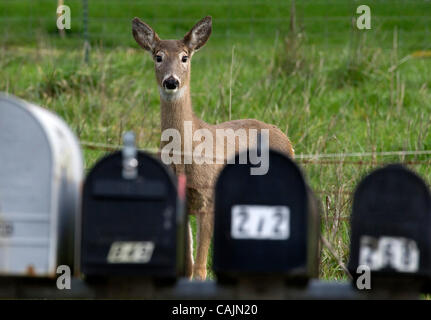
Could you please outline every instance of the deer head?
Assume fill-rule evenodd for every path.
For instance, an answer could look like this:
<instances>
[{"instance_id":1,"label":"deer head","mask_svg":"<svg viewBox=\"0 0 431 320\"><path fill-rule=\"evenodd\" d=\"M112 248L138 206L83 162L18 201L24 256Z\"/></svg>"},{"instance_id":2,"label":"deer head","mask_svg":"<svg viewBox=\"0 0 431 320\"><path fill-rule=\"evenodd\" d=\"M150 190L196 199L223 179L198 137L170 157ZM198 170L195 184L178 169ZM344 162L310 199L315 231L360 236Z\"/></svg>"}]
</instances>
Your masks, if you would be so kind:
<instances>
[{"instance_id":1,"label":"deer head","mask_svg":"<svg viewBox=\"0 0 431 320\"><path fill-rule=\"evenodd\" d=\"M156 78L162 98L166 100L173 100L182 96L185 89L189 86L191 65L191 58L195 52L205 45L212 31L212 22L211 17L207 16L201 20L180 40L161 40L155 31L148 25L138 18L134 18L132 24L133 35L138 44L152 55L155 65Z\"/></svg>"}]
</instances>

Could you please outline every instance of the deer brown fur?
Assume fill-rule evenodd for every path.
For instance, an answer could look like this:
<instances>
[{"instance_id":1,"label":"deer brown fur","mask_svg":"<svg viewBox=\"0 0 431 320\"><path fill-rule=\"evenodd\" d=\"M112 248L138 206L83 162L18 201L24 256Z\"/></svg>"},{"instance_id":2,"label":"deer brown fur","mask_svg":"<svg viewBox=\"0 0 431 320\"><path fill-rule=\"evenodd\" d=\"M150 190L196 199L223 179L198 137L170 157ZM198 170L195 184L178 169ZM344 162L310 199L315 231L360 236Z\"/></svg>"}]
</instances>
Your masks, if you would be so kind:
<instances>
[{"instance_id":1,"label":"deer brown fur","mask_svg":"<svg viewBox=\"0 0 431 320\"><path fill-rule=\"evenodd\" d=\"M206 17L200 21L180 40L161 40L152 28L137 18L133 19L132 25L133 35L138 44L143 48L151 53L155 63L156 78L159 90L161 102L161 126L162 132L167 129L177 129L184 138L184 121L191 121L194 131L201 129L207 129L216 137L216 129L246 129L269 130L269 146L293 157L294 151L288 137L275 126L253 119L235 120L213 125L207 123L200 119L193 113L190 88L191 56L205 44L212 32L212 22L211 17ZM190 226L189 231L186 262L186 275L191 278L193 274L196 279L205 279L207 272L206 268L208 253L213 232L213 187L223 164L199 164L195 163L187 164L182 163L173 165L176 174L184 173L187 177L187 213L196 215L197 229L197 240L196 261L193 261L192 238ZM224 147L224 155L219 155L226 159L230 157L229 142ZM240 151L238 142L234 146L235 153ZM184 150L184 139L181 139L181 150ZM193 148L201 142L193 141ZM167 143L162 141L161 148ZM247 132L247 138L252 139Z\"/></svg>"}]
</instances>

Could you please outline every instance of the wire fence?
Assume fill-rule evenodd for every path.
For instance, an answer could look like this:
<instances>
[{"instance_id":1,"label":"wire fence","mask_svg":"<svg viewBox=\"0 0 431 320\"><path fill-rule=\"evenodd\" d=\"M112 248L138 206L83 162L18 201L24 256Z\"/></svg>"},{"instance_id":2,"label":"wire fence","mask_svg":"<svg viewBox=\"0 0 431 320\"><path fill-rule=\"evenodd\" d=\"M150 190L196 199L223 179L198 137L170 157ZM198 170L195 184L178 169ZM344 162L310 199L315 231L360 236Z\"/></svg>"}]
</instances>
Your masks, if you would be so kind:
<instances>
[{"instance_id":1,"label":"wire fence","mask_svg":"<svg viewBox=\"0 0 431 320\"><path fill-rule=\"evenodd\" d=\"M75 40L110 46L124 45L131 46L135 45L131 32L130 22L133 17L139 16L159 30L162 37L179 37L185 34L194 22L206 15L213 15L215 32L211 36L216 39L273 40L276 34L288 34L291 20L292 2L283 0L267 1L185 1L177 4L170 1L110 0L63 0L62 3L71 7L72 28L66 31L66 40L54 43L59 46L75 45ZM397 29L398 47L408 50L429 49L431 36L430 28L431 13L431 2L426 0L416 0L412 1L392 0L370 2L372 17L372 30L368 30L368 41L375 41L383 49L392 49L393 30ZM344 46L351 39L359 3L355 1L329 0L295 1L295 19L299 29L305 36L307 43L330 47ZM35 1L31 0L1 0L0 5L0 29L3 35L2 39L4 43L24 43L30 40L38 41L38 30L55 40L59 37L56 27L56 9L60 1L50 0Z\"/></svg>"},{"instance_id":2,"label":"wire fence","mask_svg":"<svg viewBox=\"0 0 431 320\"><path fill-rule=\"evenodd\" d=\"M347 247L340 242L344 230L342 225L349 225L350 221L349 209L352 205L354 189L346 189L342 186L334 186L330 188L313 189L313 193L320 197L323 205L321 218L323 223L324 232L320 237L320 241L322 248L322 254L332 257L343 274L348 278L352 277L345 265L345 252ZM392 151L356 152L338 153L327 153L299 154L295 156L295 161L302 165L315 165L320 166L333 165L342 166L346 165L376 167L395 162L384 160L391 157L400 157L396 162L408 166L424 165L428 166L431 165L431 150L394 150ZM86 149L102 151L117 151L123 147L119 145L100 143L96 143L89 141L81 141L81 146ZM162 152L157 148L137 148L138 151L145 152L160 158ZM210 184L200 185L196 185L188 183L188 187L196 189L213 189L214 185ZM413 160L408 158L424 157L427 159ZM361 160L350 160L359 158Z\"/></svg>"},{"instance_id":3,"label":"wire fence","mask_svg":"<svg viewBox=\"0 0 431 320\"><path fill-rule=\"evenodd\" d=\"M343 165L378 167L396 162L408 166L431 165L431 150L406 150L404 151L392 151L370 152L331 153L311 154L301 154L295 155L295 161L302 165L334 165L338 166ZM89 141L81 141L81 146L86 149L112 152L120 150L123 146L119 145L101 143L97 143ZM352 195L353 190L320 190L318 189L314 191L318 194L329 194ZM159 158L161 157L161 150L157 148L139 148L136 150L150 154ZM211 183L207 185L196 185L190 186L196 189L210 189L214 187ZM377 161L377 158L394 157L401 157L401 159L388 161L381 160ZM411 156L427 156L426 159L422 159L410 160L406 158ZM361 158L361 160L348 160L352 158ZM365 160L370 157L372 160ZM181 152L181 156L186 153ZM210 160L214 160L212 157Z\"/></svg>"},{"instance_id":4,"label":"wire fence","mask_svg":"<svg viewBox=\"0 0 431 320\"><path fill-rule=\"evenodd\" d=\"M342 164L342 163L358 165L371 164L375 164L375 161L362 161L364 160L352 161L346 160L346 158L386 157L393 156L402 156L400 157L427 155L431 156L431 150L401 150L399 151L391 151L369 152L360 152L338 153L327 153L305 154L299 154L295 155L295 159L299 160L299 162L307 164ZM81 145L85 148L104 151L115 151L119 150L123 147L120 145L101 143L89 141L81 141ZM159 154L159 149L155 148L138 148L138 150L152 154ZM403 163L410 164L428 164L431 159L429 160L425 160L403 161ZM321 160L329 158L336 159L338 160Z\"/></svg>"},{"instance_id":5,"label":"wire fence","mask_svg":"<svg viewBox=\"0 0 431 320\"><path fill-rule=\"evenodd\" d=\"M322 245L333 258L346 276L352 278L346 267L342 257L341 247L338 239L341 228L339 224L345 224L350 222L350 216L347 212L349 207L351 206L354 190L347 190L342 187L338 186L331 189L313 189L314 193L322 198L324 205L322 218L324 222L326 233L321 235L320 240ZM414 165L431 165L431 150L404 150L401 151L361 152L318 154L299 154L295 156L297 162L303 165L343 165L366 166L376 167L391 163L387 161L377 161L377 158L384 158L397 156L403 159L396 162L409 166ZM86 141L81 141L81 146L92 150L107 151L116 151L120 149L120 145L97 143ZM160 150L156 148L146 148L137 150L151 154L160 158L161 154ZM214 189L214 184L197 185L188 183L188 187L199 190L202 189ZM429 156L429 159L421 160L406 160L406 157ZM361 158L361 160L349 160L353 158ZM341 199L331 199L331 195ZM362 159L372 158L372 161L364 160ZM337 203L331 203L332 200Z\"/></svg>"}]
</instances>

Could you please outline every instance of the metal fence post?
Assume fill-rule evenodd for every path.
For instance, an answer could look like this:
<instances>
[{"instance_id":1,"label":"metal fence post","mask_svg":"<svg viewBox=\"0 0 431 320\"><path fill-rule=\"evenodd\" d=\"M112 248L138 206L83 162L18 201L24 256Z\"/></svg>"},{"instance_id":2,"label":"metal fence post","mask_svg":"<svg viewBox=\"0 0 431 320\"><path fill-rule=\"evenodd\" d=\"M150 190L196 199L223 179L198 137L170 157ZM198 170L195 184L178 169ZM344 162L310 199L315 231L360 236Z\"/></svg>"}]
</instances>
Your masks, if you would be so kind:
<instances>
[{"instance_id":1,"label":"metal fence post","mask_svg":"<svg viewBox=\"0 0 431 320\"><path fill-rule=\"evenodd\" d=\"M88 30L88 0L83 0L83 24L84 48L84 61L87 63L89 63L89 52L90 48Z\"/></svg>"}]
</instances>

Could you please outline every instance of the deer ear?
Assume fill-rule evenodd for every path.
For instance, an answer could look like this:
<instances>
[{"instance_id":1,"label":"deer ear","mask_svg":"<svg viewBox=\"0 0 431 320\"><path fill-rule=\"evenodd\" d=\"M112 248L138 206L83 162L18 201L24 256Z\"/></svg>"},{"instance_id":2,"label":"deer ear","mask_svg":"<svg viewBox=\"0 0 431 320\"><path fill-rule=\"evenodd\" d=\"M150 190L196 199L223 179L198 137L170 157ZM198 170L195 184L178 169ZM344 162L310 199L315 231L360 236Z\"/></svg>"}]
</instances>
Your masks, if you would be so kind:
<instances>
[{"instance_id":1,"label":"deer ear","mask_svg":"<svg viewBox=\"0 0 431 320\"><path fill-rule=\"evenodd\" d=\"M205 45L211 34L212 30L212 19L209 15L198 22L185 36L183 40L187 47L193 51L196 51Z\"/></svg>"},{"instance_id":2,"label":"deer ear","mask_svg":"<svg viewBox=\"0 0 431 320\"><path fill-rule=\"evenodd\" d=\"M135 17L132 22L132 29L133 35L137 43L143 48L148 51L153 52L154 49L157 43L160 39L154 30L148 25L139 19Z\"/></svg>"}]
</instances>

